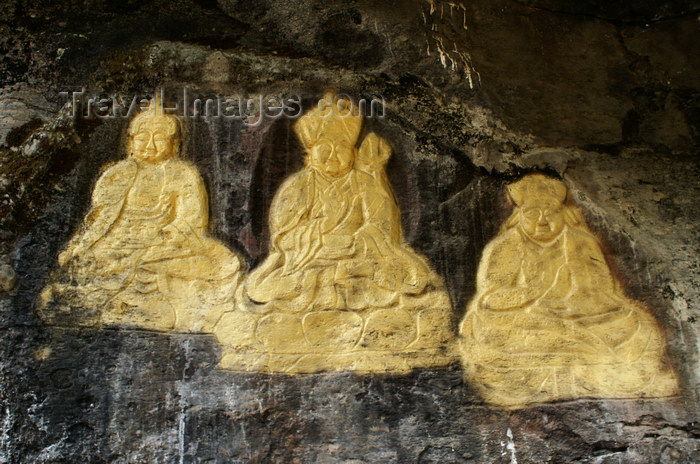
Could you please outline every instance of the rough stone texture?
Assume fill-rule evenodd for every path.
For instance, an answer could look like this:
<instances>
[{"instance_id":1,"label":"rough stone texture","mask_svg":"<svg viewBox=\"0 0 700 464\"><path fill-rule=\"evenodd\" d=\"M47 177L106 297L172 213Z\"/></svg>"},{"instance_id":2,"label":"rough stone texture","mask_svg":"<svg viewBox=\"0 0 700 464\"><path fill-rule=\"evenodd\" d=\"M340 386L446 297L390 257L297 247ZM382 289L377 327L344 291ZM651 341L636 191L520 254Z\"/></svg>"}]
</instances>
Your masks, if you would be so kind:
<instances>
[{"instance_id":1,"label":"rough stone texture","mask_svg":"<svg viewBox=\"0 0 700 464\"><path fill-rule=\"evenodd\" d=\"M248 2L242 1L60 2L15 0L0 3L0 264L10 264L18 282L0 294L2 361L0 368L0 462L17 463L444 462L690 463L699 461L700 375L697 322L700 312L700 191L700 48L700 5L697 1L583 2L507 0L464 2L463 8L438 1L374 2L368 1ZM509 213L503 186L518 175L538 169L564 178L605 247L628 295L648 304L666 331L672 360L682 380L683 395L671 400L571 401L506 412L483 404L456 367L442 371L421 371L405 376L361 376L345 373L296 376L235 374L215 368L220 351L212 336L48 327L40 324L34 311L35 298L57 265L57 256L86 213L90 194L102 166L122 158L126 120L73 119L61 91L147 93L162 85L173 98L186 86L194 96L295 92L309 99L331 86L354 95L382 94L387 105L386 118L368 122L395 147L388 171L400 204L405 235L445 279L458 319L472 294L481 251ZM265 257L268 238L266 219L272 195L287 175L299 168L301 151L287 120L265 121L255 128L235 121L188 119L186 157L199 167L209 191L213 235L241 253L252 268ZM444 68L436 47L439 39L444 45ZM3 266L1 286L13 279Z\"/></svg>"}]
</instances>

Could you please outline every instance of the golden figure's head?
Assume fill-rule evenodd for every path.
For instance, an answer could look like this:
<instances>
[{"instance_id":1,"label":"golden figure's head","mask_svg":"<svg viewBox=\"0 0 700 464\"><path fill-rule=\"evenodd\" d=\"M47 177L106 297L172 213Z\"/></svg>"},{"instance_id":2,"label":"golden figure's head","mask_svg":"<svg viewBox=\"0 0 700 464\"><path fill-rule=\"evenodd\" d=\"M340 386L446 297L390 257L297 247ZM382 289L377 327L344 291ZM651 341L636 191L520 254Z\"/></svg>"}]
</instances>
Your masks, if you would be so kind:
<instances>
[{"instance_id":1,"label":"golden figure's head","mask_svg":"<svg viewBox=\"0 0 700 464\"><path fill-rule=\"evenodd\" d=\"M567 188L563 182L540 174L531 174L507 186L511 198L515 204L516 208L507 224L508 228L519 225L523 233L536 242L547 243L557 238L561 233L566 225L578 225L580 220L576 212L565 204L567 197Z\"/></svg>"},{"instance_id":2,"label":"golden figure's head","mask_svg":"<svg viewBox=\"0 0 700 464\"><path fill-rule=\"evenodd\" d=\"M294 129L301 141L306 151L306 164L327 177L340 177L352 170L357 154L356 143L362 127L362 118L353 102L328 92L312 110L303 115L294 125Z\"/></svg>"},{"instance_id":3,"label":"golden figure's head","mask_svg":"<svg viewBox=\"0 0 700 464\"><path fill-rule=\"evenodd\" d=\"M177 156L182 138L182 129L180 120L177 116L169 114L163 112L159 101L155 98L148 109L136 115L129 125L128 134L127 153L138 161L153 163L161 162L171 158Z\"/></svg>"}]
</instances>

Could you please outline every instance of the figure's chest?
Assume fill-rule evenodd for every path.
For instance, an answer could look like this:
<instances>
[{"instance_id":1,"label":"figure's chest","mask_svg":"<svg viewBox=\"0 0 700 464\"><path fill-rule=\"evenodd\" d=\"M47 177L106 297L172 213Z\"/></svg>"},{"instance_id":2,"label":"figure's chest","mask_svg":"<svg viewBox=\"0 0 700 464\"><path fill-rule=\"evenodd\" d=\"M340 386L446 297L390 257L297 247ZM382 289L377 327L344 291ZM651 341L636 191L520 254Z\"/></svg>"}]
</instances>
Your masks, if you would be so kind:
<instances>
[{"instance_id":1,"label":"figure's chest","mask_svg":"<svg viewBox=\"0 0 700 464\"><path fill-rule=\"evenodd\" d=\"M543 282L551 282L556 275L560 267L566 263L565 255L562 249L557 246L539 248L538 250L528 250L523 254L522 269L522 277L528 285L537 285Z\"/></svg>"},{"instance_id":2,"label":"figure's chest","mask_svg":"<svg viewBox=\"0 0 700 464\"><path fill-rule=\"evenodd\" d=\"M151 170L144 170L139 172L127 196L127 204L132 206L141 208L152 207L157 204L162 202L164 198L168 196L167 193L164 170L158 169L153 169Z\"/></svg>"},{"instance_id":3,"label":"figure's chest","mask_svg":"<svg viewBox=\"0 0 700 464\"><path fill-rule=\"evenodd\" d=\"M341 229L346 233L352 233L361 226L363 218L358 196L353 193L351 189L347 188L331 188L317 190L314 200L314 204L312 210L312 215L314 219L321 219L324 232Z\"/></svg>"}]
</instances>

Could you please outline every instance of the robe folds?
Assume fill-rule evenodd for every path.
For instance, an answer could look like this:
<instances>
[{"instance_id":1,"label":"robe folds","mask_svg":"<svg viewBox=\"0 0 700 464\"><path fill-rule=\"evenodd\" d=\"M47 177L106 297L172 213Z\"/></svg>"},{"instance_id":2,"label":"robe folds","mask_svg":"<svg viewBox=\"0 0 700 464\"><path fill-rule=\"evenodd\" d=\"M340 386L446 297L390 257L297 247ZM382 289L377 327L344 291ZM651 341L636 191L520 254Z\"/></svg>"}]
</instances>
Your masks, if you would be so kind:
<instances>
[{"instance_id":1,"label":"robe folds","mask_svg":"<svg viewBox=\"0 0 700 464\"><path fill-rule=\"evenodd\" d=\"M431 272L425 259L414 253L402 240L398 208L393 197L370 176L354 169L340 179L330 181L314 170L307 169L293 176L282 185L271 206L270 217L271 249L269 256L249 277L246 288L250 298L257 303L272 303L276 309L293 312L311 309L347 309L359 311L392 306L402 298L407 299L424 291L437 277Z\"/></svg>"},{"instance_id":2,"label":"robe folds","mask_svg":"<svg viewBox=\"0 0 700 464\"><path fill-rule=\"evenodd\" d=\"M675 391L676 382L672 372L662 364L665 351L665 340L653 317L646 308L625 296L611 272L596 239L587 231L567 226L552 243L542 245L531 240L517 227L507 230L486 246L479 269L477 293L471 302L460 329L463 358L469 377L478 385L487 400L506 405L575 397L604 397L667 396Z\"/></svg>"}]
</instances>

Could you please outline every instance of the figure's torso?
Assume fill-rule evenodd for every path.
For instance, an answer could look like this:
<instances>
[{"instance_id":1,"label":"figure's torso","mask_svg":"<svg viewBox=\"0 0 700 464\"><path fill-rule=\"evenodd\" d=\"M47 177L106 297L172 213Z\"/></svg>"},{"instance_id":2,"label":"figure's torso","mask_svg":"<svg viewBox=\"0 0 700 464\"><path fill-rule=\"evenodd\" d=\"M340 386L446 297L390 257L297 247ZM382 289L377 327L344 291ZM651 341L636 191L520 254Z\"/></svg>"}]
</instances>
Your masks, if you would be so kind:
<instances>
[{"instance_id":1,"label":"figure's torso","mask_svg":"<svg viewBox=\"0 0 700 464\"><path fill-rule=\"evenodd\" d=\"M312 220L319 218L322 222L321 230L323 234L344 235L351 236L362 226L363 220L362 211L358 204L358 198L354 183L354 173L352 172L342 178L329 182L319 174L315 173L315 186L310 215Z\"/></svg>"},{"instance_id":2,"label":"figure's torso","mask_svg":"<svg viewBox=\"0 0 700 464\"><path fill-rule=\"evenodd\" d=\"M521 269L518 279L517 285L532 288L540 289L542 293L550 289L555 282L556 275L559 269L566 264L566 256L561 237L555 240L550 244L544 246L534 243L523 236L523 247Z\"/></svg>"},{"instance_id":3,"label":"figure's torso","mask_svg":"<svg viewBox=\"0 0 700 464\"><path fill-rule=\"evenodd\" d=\"M163 227L170 223L174 219L176 194L173 190L172 182L168 182L168 163L163 163L153 166L139 166L133 184L126 194L120 213L103 239L101 245L110 248L142 249L159 244L162 240L160 233Z\"/></svg>"}]
</instances>

